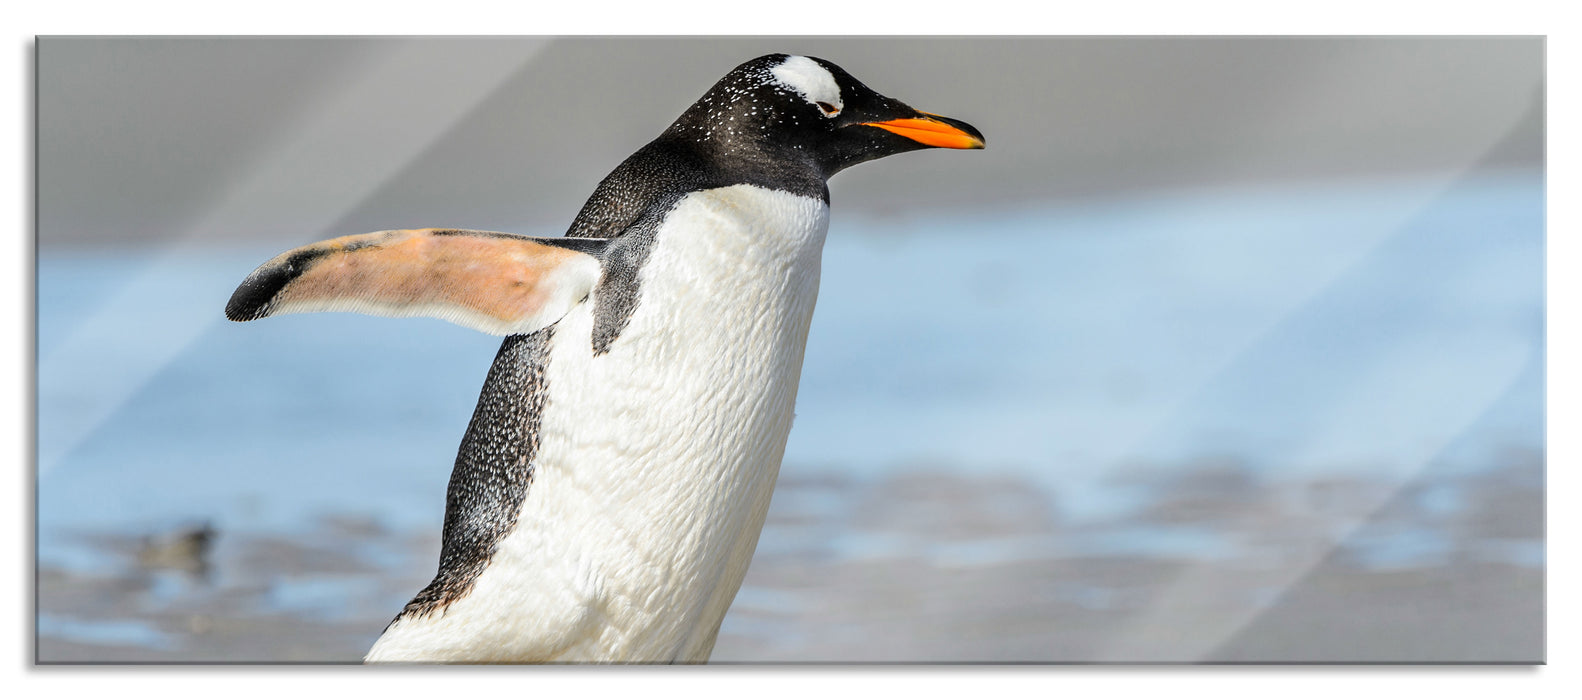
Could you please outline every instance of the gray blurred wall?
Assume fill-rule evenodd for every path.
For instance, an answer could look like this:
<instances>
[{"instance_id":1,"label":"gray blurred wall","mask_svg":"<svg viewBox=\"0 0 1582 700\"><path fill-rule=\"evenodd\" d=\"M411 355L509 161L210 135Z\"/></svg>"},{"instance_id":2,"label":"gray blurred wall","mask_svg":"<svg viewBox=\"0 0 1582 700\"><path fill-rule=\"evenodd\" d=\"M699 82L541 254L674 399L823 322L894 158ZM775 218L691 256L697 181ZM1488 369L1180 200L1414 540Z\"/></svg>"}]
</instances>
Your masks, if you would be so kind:
<instances>
[{"instance_id":1,"label":"gray blurred wall","mask_svg":"<svg viewBox=\"0 0 1582 700\"><path fill-rule=\"evenodd\" d=\"M293 245L320 237L397 227L454 226L558 235L601 176L651 138L735 64L768 52L806 53L835 61L876 89L919 108L971 121L988 137L982 153L908 155L844 172L831 183L837 212L910 213L934 208L1083 200L1145 188L1190 187L1494 167L1542 167L1545 44L1539 37L1502 38L800 38L578 39L42 38L37 42L38 223L40 252L66 246L147 247L165 242L271 240Z\"/></svg>"}]
</instances>

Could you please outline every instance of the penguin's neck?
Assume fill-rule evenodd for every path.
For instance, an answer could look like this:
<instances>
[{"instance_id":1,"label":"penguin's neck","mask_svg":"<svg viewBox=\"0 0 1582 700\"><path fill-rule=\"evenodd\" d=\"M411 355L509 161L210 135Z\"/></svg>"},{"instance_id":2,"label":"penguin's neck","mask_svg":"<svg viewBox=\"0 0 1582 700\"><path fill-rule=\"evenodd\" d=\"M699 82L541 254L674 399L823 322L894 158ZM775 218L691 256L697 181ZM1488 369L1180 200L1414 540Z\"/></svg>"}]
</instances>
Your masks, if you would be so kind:
<instances>
[{"instance_id":1,"label":"penguin's neck","mask_svg":"<svg viewBox=\"0 0 1582 700\"><path fill-rule=\"evenodd\" d=\"M693 131L674 125L669 130L628 157L597 186L567 231L566 236L606 238L621 235L657 201L665 199L665 192L685 192L724 188L734 185L749 185L829 201L826 178L815 162L804 153L783 148L773 152L757 147L727 148L724 140L702 139Z\"/></svg>"},{"instance_id":2,"label":"penguin's neck","mask_svg":"<svg viewBox=\"0 0 1582 700\"><path fill-rule=\"evenodd\" d=\"M705 660L756 547L790 429L809 324L816 299L828 206L820 199L746 184L684 194L652 232L628 321L604 353L593 352L599 299L591 299L559 322L543 342L543 353L502 351L484 396L533 389L543 396L534 433L474 420L467 441L495 445L500 473L519 467L530 451L529 480L515 517L465 594L451 601L441 615L397 620L375 650L384 658L400 658L399 649L421 649L432 658L442 647L462 658L497 660ZM467 504L452 500L457 522L468 522ZM522 487L521 478L487 480ZM449 512L445 550L452 549ZM517 396L517 404L532 404L534 396ZM510 449L534 440L533 450Z\"/></svg>"}]
</instances>

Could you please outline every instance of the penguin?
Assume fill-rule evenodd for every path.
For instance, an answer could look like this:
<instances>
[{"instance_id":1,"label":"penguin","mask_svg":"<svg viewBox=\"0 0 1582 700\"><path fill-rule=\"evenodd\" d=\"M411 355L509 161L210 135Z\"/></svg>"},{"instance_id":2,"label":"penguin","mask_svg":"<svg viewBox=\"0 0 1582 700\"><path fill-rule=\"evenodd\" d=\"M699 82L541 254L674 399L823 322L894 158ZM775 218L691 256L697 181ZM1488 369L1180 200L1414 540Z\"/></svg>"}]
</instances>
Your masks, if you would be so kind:
<instances>
[{"instance_id":1,"label":"penguin","mask_svg":"<svg viewBox=\"0 0 1582 700\"><path fill-rule=\"evenodd\" d=\"M965 122L921 111L876 92L827 59L772 53L732 69L654 140L638 150L599 183L562 238L458 229L413 229L346 236L290 250L262 264L239 285L224 311L233 322L320 310L435 317L503 338L455 460L447 491L439 572L388 625L364 659L369 662L588 662L699 663L707 661L757 545L787 442L819 280L830 202L827 179L852 165L917 149L983 149L983 134Z\"/></svg>"}]
</instances>

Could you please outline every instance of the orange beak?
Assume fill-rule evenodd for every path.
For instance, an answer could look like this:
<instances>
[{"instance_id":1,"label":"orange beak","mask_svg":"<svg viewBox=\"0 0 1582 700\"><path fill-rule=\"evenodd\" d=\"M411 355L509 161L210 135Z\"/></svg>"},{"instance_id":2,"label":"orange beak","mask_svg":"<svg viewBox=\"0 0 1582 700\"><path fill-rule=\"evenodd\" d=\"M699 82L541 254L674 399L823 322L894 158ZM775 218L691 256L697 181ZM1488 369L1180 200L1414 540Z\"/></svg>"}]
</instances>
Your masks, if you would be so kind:
<instances>
[{"instance_id":1,"label":"orange beak","mask_svg":"<svg viewBox=\"0 0 1582 700\"><path fill-rule=\"evenodd\" d=\"M880 128L910 139L926 146L957 149L982 149L985 145L984 140L977 134L968 132L933 115L916 118L907 118L878 122L868 122L863 125Z\"/></svg>"}]
</instances>

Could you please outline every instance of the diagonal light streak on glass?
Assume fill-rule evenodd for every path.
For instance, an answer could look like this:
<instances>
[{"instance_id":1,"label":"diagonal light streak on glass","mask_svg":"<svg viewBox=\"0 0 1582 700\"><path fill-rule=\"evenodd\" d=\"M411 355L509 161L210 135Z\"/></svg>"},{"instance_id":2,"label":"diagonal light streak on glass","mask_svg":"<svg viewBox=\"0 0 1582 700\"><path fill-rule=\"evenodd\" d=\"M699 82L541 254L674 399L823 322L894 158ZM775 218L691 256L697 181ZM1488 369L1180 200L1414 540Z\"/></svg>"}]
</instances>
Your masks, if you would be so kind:
<instances>
[{"instance_id":1,"label":"diagonal light streak on glass","mask_svg":"<svg viewBox=\"0 0 1582 700\"><path fill-rule=\"evenodd\" d=\"M1450 187L1457 176L1446 174L1438 177L1422 176L1389 200L1371 202L1366 222L1357 222L1356 229L1337 237L1324 259L1308 258L1302 270L1294 270L1275 287L1257 290L1269 304L1260 316L1234 333L1218 338L1225 350L1187 373L1165 399L1127 420L1126 431L1097 452L1092 461L1103 466L1098 470L1101 477L1116 466L1149 461L1142 452L1152 438L1182 418L1206 389L1219 379L1235 372L1238 364L1282 327L1283 323L1324 296L1326 292L1343 283L1348 272L1366 263L1377 250ZM1196 218L1192 212L1182 212L1182 219Z\"/></svg>"},{"instance_id":2,"label":"diagonal light streak on glass","mask_svg":"<svg viewBox=\"0 0 1582 700\"><path fill-rule=\"evenodd\" d=\"M1396 447L1389 472L1374 475L1391 487L1349 503L1356 516L1339 522L1318 544L1284 560L1275 576L1260 578L1279 590L1287 590L1309 573L1430 464L1432 459L1463 433L1520 378L1535 350L1531 340L1514 337L1490 337L1468 331L1442 334L1410 344L1398 344L1384 357L1372 357L1362 377L1352 377L1351 390L1326 407L1318 423L1302 433L1303 441L1282 463L1293 466L1321 466L1334 460L1327 448L1335 437L1363 430L1406 432L1399 429L1413 419L1411 407L1458 367L1452 358L1479 357L1483 371L1476 376L1456 376L1457 397L1439 409L1439 432ZM1250 625L1278 599L1226 601L1221 594L1234 589L1238 572L1209 561L1190 565L1115 634L1093 660L1103 662L1185 662L1209 660L1210 655ZM1244 343L1195 390L1183 396L1176 410L1184 410L1217 377L1233 371L1287 320L1344 280L1346 271L1364 264L1391 237L1385 236L1298 305ZM1527 101L1512 99L1509 117L1492 123L1507 125L1464 143L1461 161L1468 172L1510 132L1519 127ZM1379 218L1395 222L1397 232L1434 197L1443 195L1463 173L1447 173L1432 191ZM1402 408L1382 424L1361 425L1357 422L1391 414L1376 405L1382 401ZM1297 96L1303 100L1323 97L1324 76L1312 76L1313 88ZM1531 94L1532 86L1511 86ZM1415 362L1402 362L1403 353Z\"/></svg>"},{"instance_id":3,"label":"diagonal light streak on glass","mask_svg":"<svg viewBox=\"0 0 1582 700\"><path fill-rule=\"evenodd\" d=\"M1210 383L1230 372L1257 346L1280 328L1282 322L1316 300L1342 280L1347 272L1366 262L1375 251L1432 202L1441 197L1463 174L1449 171L1436 176L1419 177L1411 191L1386 202L1375 202L1366 222L1367 231L1353 231L1337 238L1336 246L1357 245L1326 261L1311 260L1309 268L1289 277L1279 289L1264 291L1285 296L1283 312L1271 313L1258 324L1249 324L1243 336L1222 338L1226 350L1219 361L1204 367L1171 398L1133 422L1129 439L1114 440L1113 451L1100 454L1093 461L1109 465L1127 464L1152 435L1190 409L1191 403ZM1242 135L1251 147L1272 147L1280 120L1301 121L1300 115L1318 106L1339 101L1362 85L1387 86L1391 76L1381 76L1367 54L1336 54L1320 68L1290 79L1292 87L1288 100L1270 106L1277 108L1262 121L1268 127ZM1507 134L1503 128L1463 143L1462 163L1472 164ZM1512 98L1500 103L1514 106L1506 120L1490 120L1496 124L1519 124L1527 100ZM1236 153L1208 166L1233 174L1239 170ZM1532 86L1510 85L1512 95L1530 94ZM1329 269L1312 269L1327 264Z\"/></svg>"},{"instance_id":4,"label":"diagonal light streak on glass","mask_svg":"<svg viewBox=\"0 0 1582 700\"><path fill-rule=\"evenodd\" d=\"M533 59L550 40L500 40L445 42L442 54L430 39L379 42L373 57L346 77L342 89L334 91L235 185L133 278L70 331L39 363L39 385L90 386L93 391L71 396L69 406L39 406L38 473L42 479L208 328L221 321L226 290L217 298L171 286L189 272L192 257L211 248L209 236L251 222L276 202L293 202L293 224L300 228L281 241L281 248L306 243L353 210L401 172ZM466 71L436 70L437 61L469 67ZM345 193L335 197L311 196L317 189ZM159 332L135 332L146 327Z\"/></svg>"},{"instance_id":5,"label":"diagonal light streak on glass","mask_svg":"<svg viewBox=\"0 0 1582 700\"><path fill-rule=\"evenodd\" d=\"M1186 662L1210 660L1211 654L1255 621L1279 597L1227 601L1224 593L1240 588L1247 573L1211 562L1190 566L1148 603L1147 610L1127 622L1095 660L1103 662ZM1418 443L1411 454L1401 457L1384 478L1392 481L1392 488L1348 496L1348 509L1360 515L1342 521L1327 533L1311 533L1315 546L1302 547L1294 554L1288 549L1277 573L1258 577L1266 585L1284 592L1304 577L1366 523L1370 515L1389 503L1433 458L1474 423L1520 376L1533 348L1514 340L1481 341L1464 337L1470 345L1450 352L1478 351L1493 370L1461 385L1465 400L1455 406L1456 418L1445 425L1439 440ZM1432 369L1411 376L1377 377L1369 393L1331 408L1330 423L1344 424L1348 414L1376 415L1374 411L1356 406L1357 401L1408 399L1417 396L1414 380L1435 375ZM1292 454L1293 462L1307 462L1326 449L1328 430L1320 428L1306 440L1306 449ZM1378 368L1399 368L1401 363L1383 361Z\"/></svg>"}]
</instances>

